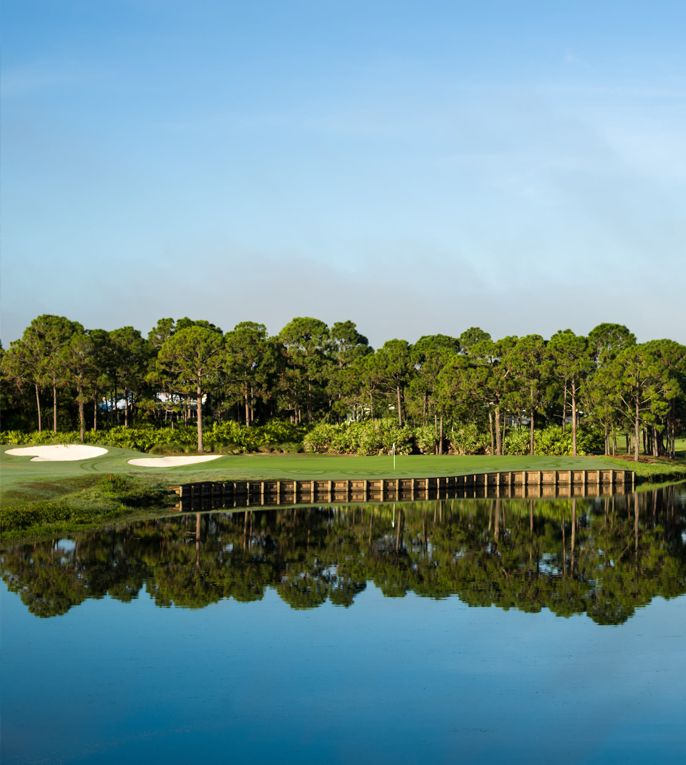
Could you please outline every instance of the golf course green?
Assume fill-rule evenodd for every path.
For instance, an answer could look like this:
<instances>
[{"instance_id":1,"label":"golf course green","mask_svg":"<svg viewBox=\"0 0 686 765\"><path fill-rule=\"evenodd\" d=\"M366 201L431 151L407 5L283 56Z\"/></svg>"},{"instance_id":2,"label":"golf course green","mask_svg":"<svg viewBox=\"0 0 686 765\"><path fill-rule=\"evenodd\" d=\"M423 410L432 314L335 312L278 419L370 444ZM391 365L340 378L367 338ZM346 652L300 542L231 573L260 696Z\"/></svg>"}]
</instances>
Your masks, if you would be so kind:
<instances>
[{"instance_id":1,"label":"golf course green","mask_svg":"<svg viewBox=\"0 0 686 765\"><path fill-rule=\"evenodd\" d=\"M614 467L611 463L595 457L465 456L403 455L395 457L395 468L392 456L334 456L309 454L295 455L223 455L212 461L180 467L157 468L130 465L129 460L151 456L132 450L109 447L106 455L74 462L33 462L30 457L6 455L7 447L0 449L0 466L3 492L34 482L53 481L90 475L146 476L172 485L197 481L243 480L247 479L262 480L274 479L287 480L423 477L444 476L503 471L542 470L596 469L600 466Z\"/></svg>"},{"instance_id":2,"label":"golf course green","mask_svg":"<svg viewBox=\"0 0 686 765\"><path fill-rule=\"evenodd\" d=\"M405 455L394 456L335 456L312 454L285 455L281 454L222 455L205 462L171 467L131 465L129 460L150 459L151 455L128 449L105 447L107 452L94 457L69 461L32 460L31 456L10 454L11 445L0 448L0 505L4 544L16 539L61 534L139 518L154 517L167 513L178 499L169 488L187 483L251 480L330 480L394 478L426 478L527 470L614 469L634 470L648 480L680 480L686 473L683 463L669 465L641 463L605 457Z\"/></svg>"}]
</instances>

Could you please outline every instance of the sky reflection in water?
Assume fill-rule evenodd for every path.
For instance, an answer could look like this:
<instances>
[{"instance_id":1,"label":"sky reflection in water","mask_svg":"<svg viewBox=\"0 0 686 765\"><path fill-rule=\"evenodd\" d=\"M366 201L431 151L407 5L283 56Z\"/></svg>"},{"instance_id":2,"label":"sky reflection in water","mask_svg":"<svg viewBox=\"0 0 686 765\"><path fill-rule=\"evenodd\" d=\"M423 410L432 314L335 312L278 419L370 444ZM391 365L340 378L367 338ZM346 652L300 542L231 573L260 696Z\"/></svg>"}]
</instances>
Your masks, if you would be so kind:
<instances>
[{"instance_id":1,"label":"sky reflection in water","mask_svg":"<svg viewBox=\"0 0 686 765\"><path fill-rule=\"evenodd\" d=\"M681 761L684 739L686 661L682 650L686 627L686 517L683 488L673 487L639 495L587 501L462 500L413 504L186 516L3 551L3 614L2 753L4 762L190 762L194 761L321 762L524 762L612 762Z\"/></svg>"}]
</instances>

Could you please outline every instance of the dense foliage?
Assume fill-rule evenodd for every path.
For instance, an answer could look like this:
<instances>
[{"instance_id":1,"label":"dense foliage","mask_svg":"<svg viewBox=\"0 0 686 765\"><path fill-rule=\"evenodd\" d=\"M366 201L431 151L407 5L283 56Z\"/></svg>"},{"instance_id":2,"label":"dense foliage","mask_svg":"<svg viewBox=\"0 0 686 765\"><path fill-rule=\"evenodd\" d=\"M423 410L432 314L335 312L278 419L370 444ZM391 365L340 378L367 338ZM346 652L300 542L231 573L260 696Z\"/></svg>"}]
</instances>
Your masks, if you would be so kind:
<instances>
[{"instance_id":1,"label":"dense foliage","mask_svg":"<svg viewBox=\"0 0 686 765\"><path fill-rule=\"evenodd\" d=\"M4 442L50 439L44 426L46 403L52 403L51 433L67 440L78 429L78 439L151 451L209 450L232 452L267 450L370 454L389 451L430 453L553 454L616 453L618 436L625 436L627 452L675 457L675 438L683 432L686 419L686 347L669 340L637 344L632 332L618 324L601 324L585 337L564 329L547 341L538 335L494 340L480 328L469 328L457 338L444 335L423 336L414 344L394 338L375 351L351 320L328 326L320 320L304 317L294 319L271 338L262 324L244 321L227 333L206 321L161 319L145 339L133 326L110 331L89 330L63 317L44 315L37 318L2 356ZM37 426L38 437L26 435Z\"/></svg>"}]
</instances>

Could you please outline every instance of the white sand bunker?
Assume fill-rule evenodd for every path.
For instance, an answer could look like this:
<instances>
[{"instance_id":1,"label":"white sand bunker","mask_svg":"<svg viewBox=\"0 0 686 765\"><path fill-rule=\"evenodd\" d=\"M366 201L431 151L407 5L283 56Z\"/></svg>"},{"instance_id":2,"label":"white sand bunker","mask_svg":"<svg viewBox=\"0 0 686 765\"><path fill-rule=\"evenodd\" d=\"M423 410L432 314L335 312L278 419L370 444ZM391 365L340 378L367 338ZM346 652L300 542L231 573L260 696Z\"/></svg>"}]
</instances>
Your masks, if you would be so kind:
<instances>
[{"instance_id":1,"label":"white sand bunker","mask_svg":"<svg viewBox=\"0 0 686 765\"><path fill-rule=\"evenodd\" d=\"M175 456L156 458L142 458L129 460L128 463L135 466L164 468L169 467L175 467L204 462L218 459L221 455L206 456Z\"/></svg>"},{"instance_id":2,"label":"white sand bunker","mask_svg":"<svg viewBox=\"0 0 686 765\"><path fill-rule=\"evenodd\" d=\"M48 445L16 448L7 450L6 453L15 456L31 456L33 461L43 462L60 461L77 461L97 457L107 453L107 449L99 447L78 444L76 445Z\"/></svg>"}]
</instances>

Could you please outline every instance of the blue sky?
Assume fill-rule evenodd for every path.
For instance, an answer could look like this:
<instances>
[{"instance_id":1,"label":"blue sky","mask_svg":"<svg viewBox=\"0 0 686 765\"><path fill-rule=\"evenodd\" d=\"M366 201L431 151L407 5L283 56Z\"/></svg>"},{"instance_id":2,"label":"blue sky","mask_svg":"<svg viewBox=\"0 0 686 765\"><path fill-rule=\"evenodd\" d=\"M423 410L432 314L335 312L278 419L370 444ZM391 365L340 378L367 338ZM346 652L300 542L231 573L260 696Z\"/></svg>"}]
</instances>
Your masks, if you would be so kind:
<instances>
[{"instance_id":1,"label":"blue sky","mask_svg":"<svg viewBox=\"0 0 686 765\"><path fill-rule=\"evenodd\" d=\"M263 321L274 334L295 315L314 315L328 322L352 318L375 345L397 335L412 341L431 331L456 334L476 324L498 337L567 328L584 333L603 320L624 322L643 340L666 336L686 343L684 304L686 221L686 5L682 2L320 2L176 2L172 0L6 0L2 17L2 341L6 347L38 313L57 313L107 330L130 323L145 332L162 316L206 318L228 330L242 320Z\"/></svg>"}]
</instances>

